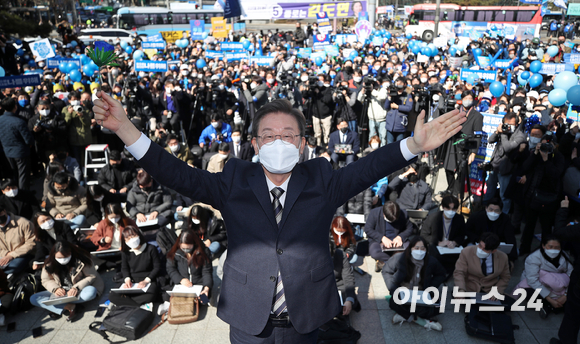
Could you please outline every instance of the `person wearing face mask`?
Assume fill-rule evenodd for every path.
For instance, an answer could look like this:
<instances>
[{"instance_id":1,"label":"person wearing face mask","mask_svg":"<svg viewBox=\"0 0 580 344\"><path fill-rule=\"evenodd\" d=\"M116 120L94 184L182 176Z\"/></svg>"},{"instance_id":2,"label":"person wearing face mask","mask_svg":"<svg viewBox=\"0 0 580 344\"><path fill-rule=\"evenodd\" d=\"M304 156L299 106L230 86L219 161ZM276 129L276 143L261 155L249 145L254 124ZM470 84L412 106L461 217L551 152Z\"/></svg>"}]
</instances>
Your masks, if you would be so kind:
<instances>
[{"instance_id":1,"label":"person wearing face mask","mask_svg":"<svg viewBox=\"0 0 580 344\"><path fill-rule=\"evenodd\" d=\"M344 253L349 262L354 263L356 262L358 257L356 254L357 245L354 233L352 227L351 223L343 216L336 216L333 220L331 224L330 237L331 243L331 247L333 246L336 248L341 249Z\"/></svg>"},{"instance_id":2,"label":"person wearing face mask","mask_svg":"<svg viewBox=\"0 0 580 344\"><path fill-rule=\"evenodd\" d=\"M196 234L202 242L210 251L212 255L211 258L218 256L221 252L227 248L227 235L224 222L219 211L207 205L200 203L195 203L189 210L189 219L187 228Z\"/></svg>"},{"instance_id":3,"label":"person wearing face mask","mask_svg":"<svg viewBox=\"0 0 580 344\"><path fill-rule=\"evenodd\" d=\"M340 118L337 121L337 130L330 134L328 145L328 149L331 153L331 157L334 162L338 164L339 161L345 161L346 165L350 164L356 160L356 156L360 151L360 141L357 133L350 130L346 119Z\"/></svg>"},{"instance_id":4,"label":"person wearing face mask","mask_svg":"<svg viewBox=\"0 0 580 344\"><path fill-rule=\"evenodd\" d=\"M213 271L210 250L204 245L197 235L190 230L183 230L172 247L167 253L167 258L166 269L170 279L170 287L181 285L187 287L191 287L195 285L203 285L201 293L210 298L213 285ZM165 303L159 307L158 313L163 314L168 311L170 296L164 292L162 296Z\"/></svg>"},{"instance_id":5,"label":"person wearing face mask","mask_svg":"<svg viewBox=\"0 0 580 344\"><path fill-rule=\"evenodd\" d=\"M547 236L542 238L542 245L525 259L525 268L521 276L520 281L514 289L523 288L527 291L528 299L536 290L540 290L539 298L542 302L543 306L539 313L541 318L544 319L551 313L561 313L567 300L568 289L570 280L570 276L573 270L573 265L570 259L563 251L560 239L554 236Z\"/></svg>"},{"instance_id":6,"label":"person wearing face mask","mask_svg":"<svg viewBox=\"0 0 580 344\"><path fill-rule=\"evenodd\" d=\"M16 181L10 178L7 178L0 181L0 189L2 193L0 196L0 206L4 207L9 212L22 217L29 219L41 209L38 201L30 191L26 190L21 190L19 189Z\"/></svg>"},{"instance_id":7,"label":"person wearing face mask","mask_svg":"<svg viewBox=\"0 0 580 344\"><path fill-rule=\"evenodd\" d=\"M32 269L37 270L42 269L43 265L42 264L49 255L51 250L57 241L66 241L73 244L78 244L77 239L73 231L68 224L62 221L55 221L53 217L48 212L38 211L31 219L34 226L34 230L36 246L36 252L32 264Z\"/></svg>"},{"instance_id":8,"label":"person wearing face mask","mask_svg":"<svg viewBox=\"0 0 580 344\"><path fill-rule=\"evenodd\" d=\"M380 147L381 141L378 135L374 135L376 136L372 136L369 141L369 146L363 151L362 156L364 157L371 153Z\"/></svg>"},{"instance_id":9,"label":"person wearing face mask","mask_svg":"<svg viewBox=\"0 0 580 344\"><path fill-rule=\"evenodd\" d=\"M71 147L73 157L82 165L84 165L84 160L85 148L92 143L93 139L91 129L91 116L90 109L81 106L81 95L75 91L69 92L69 101L70 105L64 108L62 112L68 127L68 142Z\"/></svg>"},{"instance_id":10,"label":"person wearing face mask","mask_svg":"<svg viewBox=\"0 0 580 344\"><path fill-rule=\"evenodd\" d=\"M57 151L57 147L66 146L68 142L67 133L67 125L63 115L51 109L53 106L49 100L41 100L37 103L36 110L37 110L33 117L28 122L28 127L34 136L36 143L38 157L43 163L48 163L50 154Z\"/></svg>"},{"instance_id":11,"label":"person wearing face mask","mask_svg":"<svg viewBox=\"0 0 580 344\"><path fill-rule=\"evenodd\" d=\"M397 95L389 95L384 104L384 108L387 109L386 117L385 121L386 137L387 144L390 143L402 140L405 132L409 123L409 114L413 109L413 97L404 90L407 83L406 78L398 78L395 83L397 91Z\"/></svg>"},{"instance_id":12,"label":"person wearing face mask","mask_svg":"<svg viewBox=\"0 0 580 344\"><path fill-rule=\"evenodd\" d=\"M157 279L161 270L161 263L158 252L156 247L147 243L141 230L134 226L126 226L122 233L121 245L121 254L122 260L121 269L124 281L120 288L129 288L133 286L140 288L144 288L150 284L146 292L137 294L126 294L113 292L109 294L109 300L117 306L124 305L122 306L140 307L141 305L151 303L158 298L159 290Z\"/></svg>"},{"instance_id":13,"label":"person wearing face mask","mask_svg":"<svg viewBox=\"0 0 580 344\"><path fill-rule=\"evenodd\" d=\"M6 275L16 274L27 268L29 262L33 257L35 244L34 241L34 232L32 222L22 217L13 214L7 211L0 204L0 230L2 234L0 237L0 267Z\"/></svg>"},{"instance_id":14,"label":"person wearing face mask","mask_svg":"<svg viewBox=\"0 0 580 344\"><path fill-rule=\"evenodd\" d=\"M263 81L262 77L254 74L251 78L251 82L248 90L248 84L242 81L242 87L244 96L248 104L252 104L257 112L260 108L268 102L268 85Z\"/></svg>"},{"instance_id":15,"label":"person wearing face mask","mask_svg":"<svg viewBox=\"0 0 580 344\"><path fill-rule=\"evenodd\" d=\"M194 161L194 157L189 148L186 144L182 144L179 140L177 136L171 134L167 136L167 145L165 149L167 151L177 158L185 162L190 166L193 167Z\"/></svg>"},{"instance_id":16,"label":"person wearing face mask","mask_svg":"<svg viewBox=\"0 0 580 344\"><path fill-rule=\"evenodd\" d=\"M506 288L510 279L509 261L507 255L498 249L500 241L496 234L489 232L484 232L479 239L478 244L466 247L461 252L456 264L454 272L454 281L460 292L468 292L489 293L494 285L500 294L504 294ZM513 304L514 300L509 296L505 294L505 299L501 303L505 305ZM492 296L492 300L496 301Z\"/></svg>"},{"instance_id":17,"label":"person wearing face mask","mask_svg":"<svg viewBox=\"0 0 580 344\"><path fill-rule=\"evenodd\" d=\"M232 128L229 124L224 122L222 118L218 113L211 114L211 124L204 129L201 134L198 141L199 146L203 148L207 145L210 150L214 152L218 149L218 145L223 142L227 143L232 141L231 134L232 136Z\"/></svg>"},{"instance_id":18,"label":"person wearing face mask","mask_svg":"<svg viewBox=\"0 0 580 344\"><path fill-rule=\"evenodd\" d=\"M157 220L157 226L161 227L168 224L171 217L173 217L172 208L173 201L170 193L147 173L143 170L140 170L132 187L128 194L126 208L132 219L138 224L145 221Z\"/></svg>"},{"instance_id":19,"label":"person wearing face mask","mask_svg":"<svg viewBox=\"0 0 580 344\"><path fill-rule=\"evenodd\" d=\"M221 83L218 87L217 97L215 100L215 104L217 109L219 113L221 113L225 121L233 127L235 123L235 112L241 112L242 108L240 107L238 99L236 95L233 91L237 91L232 88L232 83L231 78L225 76Z\"/></svg>"},{"instance_id":20,"label":"person wearing face mask","mask_svg":"<svg viewBox=\"0 0 580 344\"><path fill-rule=\"evenodd\" d=\"M51 250L42 270L41 278L42 286L47 290L35 294L31 296L30 301L32 305L48 310L52 319L59 319L63 314L68 315L67 321L70 322L77 320L84 310L82 303L90 301L101 295L104 290L104 283L100 276L95 269L89 253L66 241L57 241ZM73 301L69 303L49 306L41 303L52 298L65 296L77 297L78 301Z\"/></svg>"},{"instance_id":21,"label":"person wearing face mask","mask_svg":"<svg viewBox=\"0 0 580 344\"><path fill-rule=\"evenodd\" d=\"M49 191L48 195L47 208L52 216L56 219L65 221L74 229L78 228L85 224L86 220L85 213L87 209L87 200L85 188L79 185L76 179L64 172L57 172L53 178L52 182L49 186Z\"/></svg>"},{"instance_id":22,"label":"person wearing face mask","mask_svg":"<svg viewBox=\"0 0 580 344\"><path fill-rule=\"evenodd\" d=\"M30 104L30 95L23 90L20 90L17 95L18 95L18 104L17 115L22 118L28 123L30 119L34 116L34 109Z\"/></svg>"},{"instance_id":23,"label":"person wearing face mask","mask_svg":"<svg viewBox=\"0 0 580 344\"><path fill-rule=\"evenodd\" d=\"M465 222L464 217L457 214L459 203L458 199L451 195L447 195L442 198L441 205L443 210L432 212L425 220L422 225L420 233L427 241L431 247L444 247L452 249L464 245L465 233ZM446 281L453 273L459 254L440 254L438 249L433 249L430 254L433 256L442 264L446 271Z\"/></svg>"},{"instance_id":24,"label":"person wearing face mask","mask_svg":"<svg viewBox=\"0 0 580 344\"><path fill-rule=\"evenodd\" d=\"M121 153L117 150L111 150L109 156L109 163L101 169L98 175L98 184L104 189L111 193L115 194L120 198L121 202L126 202L127 194L133 185L137 172L134 164L128 160L122 158Z\"/></svg>"},{"instance_id":25,"label":"person wearing face mask","mask_svg":"<svg viewBox=\"0 0 580 344\"><path fill-rule=\"evenodd\" d=\"M242 140L242 133L240 129L237 128L232 131L232 141L228 143L230 149L229 150L234 157L247 161L251 161L253 156L254 156L254 152L253 148L249 142Z\"/></svg>"},{"instance_id":26,"label":"person wearing face mask","mask_svg":"<svg viewBox=\"0 0 580 344\"><path fill-rule=\"evenodd\" d=\"M330 142L329 141L330 132L332 124L332 119L333 111L336 106L333 100L333 91L330 86L330 78L326 73L318 75L319 80L317 86L311 85L310 86L309 90L304 92L304 98L312 98L311 102L312 126L314 131L314 135L317 139L317 144L323 146Z\"/></svg>"},{"instance_id":27,"label":"person wearing face mask","mask_svg":"<svg viewBox=\"0 0 580 344\"><path fill-rule=\"evenodd\" d=\"M514 263L518 256L516 239L515 234L515 229L513 226L509 215L502 212L503 205L501 199L497 197L496 197L484 202L485 208L482 210L471 215L467 222L466 227L467 243L476 244L482 233L487 232L491 232L497 235L500 240L500 242L513 245L512 249L508 254L509 261Z\"/></svg>"},{"instance_id":28,"label":"person wearing face mask","mask_svg":"<svg viewBox=\"0 0 580 344\"><path fill-rule=\"evenodd\" d=\"M118 135L143 168L153 174L156 180L173 189L179 189L187 196L220 209L228 226L228 256L224 265L224 275L218 308L218 316L230 325L230 338L233 343L288 341L294 343L316 343L318 336L317 329L340 312L339 297L329 258L328 228L336 208L380 179L407 165L420 152L433 150L458 131L464 118L452 113L427 123L420 117L413 137L380 149L346 168L334 171L325 159L313 159L301 164L297 163L306 143L305 137L306 121L302 113L285 100L275 100L266 104L255 113L252 125L252 143L261 163L252 164L239 159L231 159L222 173L211 173L198 169L191 169L156 145L130 125L121 105L104 93L96 93L103 98L95 101L95 119ZM292 281L286 285L284 277L291 277ZM257 337L262 333L267 334L265 339ZM279 294L278 303L272 301Z\"/></svg>"},{"instance_id":29,"label":"person wearing face mask","mask_svg":"<svg viewBox=\"0 0 580 344\"><path fill-rule=\"evenodd\" d=\"M184 128L189 129L189 124L191 120L192 102L187 92L182 91L180 87L173 81L165 81L165 92L159 97L158 102L157 109L161 114L161 122L164 123L166 128L172 129L177 132L180 128L179 125L180 121L184 124Z\"/></svg>"},{"instance_id":30,"label":"person wearing face mask","mask_svg":"<svg viewBox=\"0 0 580 344\"><path fill-rule=\"evenodd\" d=\"M364 230L369 240L369 255L376 260L375 272L380 272L385 263L395 252L384 251L393 248L402 248L407 246L407 241L413 230L413 225L409 220L406 210L401 209L399 205L393 201L388 201L381 207L375 208L370 211L365 224Z\"/></svg>"},{"instance_id":31,"label":"person wearing face mask","mask_svg":"<svg viewBox=\"0 0 580 344\"><path fill-rule=\"evenodd\" d=\"M104 218L96 224L96 229L91 238L92 243L97 247L97 251L116 249L120 250L122 245L122 233L127 226L136 226L136 223L130 218L126 216L119 203L108 203L104 208Z\"/></svg>"},{"instance_id":32,"label":"person wearing face mask","mask_svg":"<svg viewBox=\"0 0 580 344\"><path fill-rule=\"evenodd\" d=\"M358 312L361 308L355 292L355 282L353 270L349 261L354 259L354 262L358 258L354 252L356 251L356 242L349 222L344 216L338 216L333 219L330 235L330 253L333 263L335 281L342 299L344 300L341 315L348 316L354 308Z\"/></svg>"},{"instance_id":33,"label":"person wearing face mask","mask_svg":"<svg viewBox=\"0 0 580 344\"><path fill-rule=\"evenodd\" d=\"M225 165L233 156L230 153L230 148L228 143L223 142L218 145L218 153L211 156L207 165L207 170L212 173L222 172Z\"/></svg>"},{"instance_id":34,"label":"person wearing face mask","mask_svg":"<svg viewBox=\"0 0 580 344\"><path fill-rule=\"evenodd\" d=\"M402 324L403 322L410 321L428 330L442 331L442 325L432 318L439 314L439 308L417 305L414 313L411 313L411 304L398 304L392 296L401 290L407 289L407 293L417 287L421 292L430 287L438 288L445 280L446 275L445 270L441 264L433 257L429 254L430 248L427 240L419 236L415 236L410 239L409 245L404 252L396 255L387 262L382 271L382 275L390 295L389 302L389 307L396 313L392 320L393 324ZM403 298L399 294L399 299Z\"/></svg>"}]
</instances>

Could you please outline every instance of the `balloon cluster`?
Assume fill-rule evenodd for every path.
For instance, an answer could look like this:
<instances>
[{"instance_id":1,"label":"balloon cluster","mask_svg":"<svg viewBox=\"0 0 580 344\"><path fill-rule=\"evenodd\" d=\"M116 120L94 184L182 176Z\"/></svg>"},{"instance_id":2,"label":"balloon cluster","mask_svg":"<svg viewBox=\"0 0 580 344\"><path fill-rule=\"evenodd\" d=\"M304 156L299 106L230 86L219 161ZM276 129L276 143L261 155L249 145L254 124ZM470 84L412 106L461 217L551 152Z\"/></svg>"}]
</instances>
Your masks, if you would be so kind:
<instances>
[{"instance_id":1,"label":"balloon cluster","mask_svg":"<svg viewBox=\"0 0 580 344\"><path fill-rule=\"evenodd\" d=\"M176 41L175 44L177 47L182 48L182 49L187 47L189 44L189 43L188 39L184 38L181 39Z\"/></svg>"},{"instance_id":2,"label":"balloon cluster","mask_svg":"<svg viewBox=\"0 0 580 344\"><path fill-rule=\"evenodd\" d=\"M565 71L560 73L555 77L554 82L554 89L549 93L548 98L552 105L558 107L564 105L567 101L573 105L580 105L580 85L578 85L578 78L576 74L570 71Z\"/></svg>"}]
</instances>

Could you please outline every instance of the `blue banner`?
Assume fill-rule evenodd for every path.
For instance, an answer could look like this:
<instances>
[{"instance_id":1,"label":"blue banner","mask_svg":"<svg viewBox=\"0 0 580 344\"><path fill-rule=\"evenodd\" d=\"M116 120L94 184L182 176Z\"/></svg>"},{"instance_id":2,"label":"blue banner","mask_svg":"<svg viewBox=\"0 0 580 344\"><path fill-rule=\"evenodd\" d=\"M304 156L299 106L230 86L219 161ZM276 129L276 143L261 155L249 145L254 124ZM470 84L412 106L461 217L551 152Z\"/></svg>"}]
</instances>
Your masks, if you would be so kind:
<instances>
[{"instance_id":1,"label":"blue banner","mask_svg":"<svg viewBox=\"0 0 580 344\"><path fill-rule=\"evenodd\" d=\"M372 40L372 44L375 46L377 46L381 47L384 43L384 37L374 36Z\"/></svg>"},{"instance_id":2,"label":"blue banner","mask_svg":"<svg viewBox=\"0 0 580 344\"><path fill-rule=\"evenodd\" d=\"M157 33L157 34L149 36L147 36L146 41L149 42L164 42L164 40L161 34L159 33Z\"/></svg>"},{"instance_id":3,"label":"blue banner","mask_svg":"<svg viewBox=\"0 0 580 344\"><path fill-rule=\"evenodd\" d=\"M164 50L166 47L166 43L163 41L159 42L142 42L142 48L145 49L151 49Z\"/></svg>"},{"instance_id":4,"label":"blue banner","mask_svg":"<svg viewBox=\"0 0 580 344\"><path fill-rule=\"evenodd\" d=\"M474 75L476 79L480 80L484 82L492 82L497 80L497 71L474 70L464 69L460 69L460 80L462 80L466 81L469 76Z\"/></svg>"},{"instance_id":5,"label":"blue banner","mask_svg":"<svg viewBox=\"0 0 580 344\"><path fill-rule=\"evenodd\" d=\"M267 67L271 66L272 62L274 59L274 57L272 56L262 56L258 57L251 57L250 60L250 65L252 65L255 63L259 66L267 66Z\"/></svg>"},{"instance_id":6,"label":"blue banner","mask_svg":"<svg viewBox=\"0 0 580 344\"><path fill-rule=\"evenodd\" d=\"M203 40L203 34L205 31L205 21L203 20L190 20L191 39L195 40Z\"/></svg>"},{"instance_id":7,"label":"blue banner","mask_svg":"<svg viewBox=\"0 0 580 344\"><path fill-rule=\"evenodd\" d=\"M212 59L219 58L219 59L223 59L224 55L224 53L220 51L208 50L206 50L205 53L205 57Z\"/></svg>"},{"instance_id":8,"label":"blue banner","mask_svg":"<svg viewBox=\"0 0 580 344\"><path fill-rule=\"evenodd\" d=\"M520 0L521 3L533 5L538 5L542 4L542 0Z\"/></svg>"},{"instance_id":9,"label":"blue banner","mask_svg":"<svg viewBox=\"0 0 580 344\"><path fill-rule=\"evenodd\" d=\"M168 69L168 65L167 61L135 61L135 71L154 72L166 72Z\"/></svg>"},{"instance_id":10,"label":"blue banner","mask_svg":"<svg viewBox=\"0 0 580 344\"><path fill-rule=\"evenodd\" d=\"M224 15L224 19L236 17L241 16L242 12L241 13L241 8L239 0L225 0Z\"/></svg>"},{"instance_id":11,"label":"blue banner","mask_svg":"<svg viewBox=\"0 0 580 344\"><path fill-rule=\"evenodd\" d=\"M248 59L248 54L245 52L226 52L224 58L228 61L236 61L244 59Z\"/></svg>"},{"instance_id":12,"label":"blue banner","mask_svg":"<svg viewBox=\"0 0 580 344\"><path fill-rule=\"evenodd\" d=\"M39 74L27 74L23 75L4 77L0 77L0 89L7 88L12 88L30 86L36 86L41 84L41 79Z\"/></svg>"},{"instance_id":13,"label":"blue banner","mask_svg":"<svg viewBox=\"0 0 580 344\"><path fill-rule=\"evenodd\" d=\"M565 53L564 56L564 61L568 63L580 64L580 54L576 53Z\"/></svg>"},{"instance_id":14,"label":"blue banner","mask_svg":"<svg viewBox=\"0 0 580 344\"><path fill-rule=\"evenodd\" d=\"M499 59L494 62L494 67L504 69L508 68L511 64L512 60L506 59Z\"/></svg>"},{"instance_id":15,"label":"blue banner","mask_svg":"<svg viewBox=\"0 0 580 344\"><path fill-rule=\"evenodd\" d=\"M329 45L330 43L330 35L317 34L319 35L313 35L313 50L324 50L324 46Z\"/></svg>"},{"instance_id":16,"label":"blue banner","mask_svg":"<svg viewBox=\"0 0 580 344\"><path fill-rule=\"evenodd\" d=\"M570 71L574 72L575 68L574 64L572 63L542 63L542 67L540 71L539 72L540 74L553 75L560 73L564 71Z\"/></svg>"},{"instance_id":17,"label":"blue banner","mask_svg":"<svg viewBox=\"0 0 580 344\"><path fill-rule=\"evenodd\" d=\"M357 36L354 34L340 34L335 36L335 43L339 45L341 45L345 43L356 43L358 40Z\"/></svg>"},{"instance_id":18,"label":"blue banner","mask_svg":"<svg viewBox=\"0 0 580 344\"><path fill-rule=\"evenodd\" d=\"M56 58L51 58L47 59L47 67L50 69L54 68L58 68L59 64L61 63L65 63L67 64L71 62L77 65L80 70L81 64L81 63L80 59L66 58L62 58L54 57Z\"/></svg>"},{"instance_id":19,"label":"blue banner","mask_svg":"<svg viewBox=\"0 0 580 344\"><path fill-rule=\"evenodd\" d=\"M324 50L327 54L329 56L340 56L338 46L334 45L326 45L325 47L324 45Z\"/></svg>"},{"instance_id":20,"label":"blue banner","mask_svg":"<svg viewBox=\"0 0 580 344\"><path fill-rule=\"evenodd\" d=\"M309 58L312 53L312 48L299 48L297 54L298 58Z\"/></svg>"},{"instance_id":21,"label":"blue banner","mask_svg":"<svg viewBox=\"0 0 580 344\"><path fill-rule=\"evenodd\" d=\"M219 45L221 46L221 50L244 50L243 45L243 43L239 42L223 42Z\"/></svg>"}]
</instances>

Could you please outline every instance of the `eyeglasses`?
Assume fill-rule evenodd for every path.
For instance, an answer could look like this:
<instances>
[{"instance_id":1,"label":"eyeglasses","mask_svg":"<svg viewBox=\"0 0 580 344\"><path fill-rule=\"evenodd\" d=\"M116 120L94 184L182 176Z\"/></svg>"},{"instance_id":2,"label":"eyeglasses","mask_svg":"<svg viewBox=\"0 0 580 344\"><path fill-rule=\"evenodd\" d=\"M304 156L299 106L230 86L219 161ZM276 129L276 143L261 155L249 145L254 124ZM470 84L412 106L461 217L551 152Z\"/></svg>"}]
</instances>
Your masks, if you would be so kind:
<instances>
[{"instance_id":1,"label":"eyeglasses","mask_svg":"<svg viewBox=\"0 0 580 344\"><path fill-rule=\"evenodd\" d=\"M283 143L289 144L293 144L295 141L296 137L298 137L301 135L297 135L292 132L285 132L280 135L274 135L270 133L267 133L257 137L261 140L263 144L267 145L271 144L277 139L281 139Z\"/></svg>"}]
</instances>

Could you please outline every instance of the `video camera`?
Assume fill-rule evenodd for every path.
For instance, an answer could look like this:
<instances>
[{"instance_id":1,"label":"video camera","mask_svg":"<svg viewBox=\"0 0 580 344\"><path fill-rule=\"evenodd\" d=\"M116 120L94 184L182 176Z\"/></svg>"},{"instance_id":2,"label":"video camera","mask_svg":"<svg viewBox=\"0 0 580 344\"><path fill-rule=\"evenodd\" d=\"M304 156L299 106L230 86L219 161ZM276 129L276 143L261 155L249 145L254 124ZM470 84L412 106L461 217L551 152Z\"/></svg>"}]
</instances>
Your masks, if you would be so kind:
<instances>
[{"instance_id":1,"label":"video camera","mask_svg":"<svg viewBox=\"0 0 580 344\"><path fill-rule=\"evenodd\" d=\"M363 80L363 86L367 95L371 95L370 94L378 85L377 81L374 77L370 76L365 76Z\"/></svg>"},{"instance_id":2,"label":"video camera","mask_svg":"<svg viewBox=\"0 0 580 344\"><path fill-rule=\"evenodd\" d=\"M294 76L293 78L292 73L288 72L281 72L278 79L280 81L282 90L283 89L289 89L294 87L295 81Z\"/></svg>"}]
</instances>

